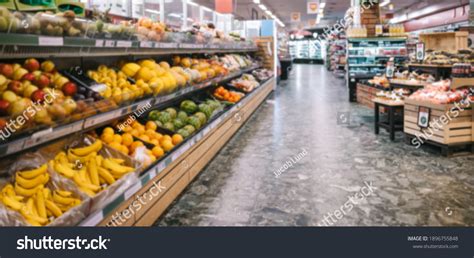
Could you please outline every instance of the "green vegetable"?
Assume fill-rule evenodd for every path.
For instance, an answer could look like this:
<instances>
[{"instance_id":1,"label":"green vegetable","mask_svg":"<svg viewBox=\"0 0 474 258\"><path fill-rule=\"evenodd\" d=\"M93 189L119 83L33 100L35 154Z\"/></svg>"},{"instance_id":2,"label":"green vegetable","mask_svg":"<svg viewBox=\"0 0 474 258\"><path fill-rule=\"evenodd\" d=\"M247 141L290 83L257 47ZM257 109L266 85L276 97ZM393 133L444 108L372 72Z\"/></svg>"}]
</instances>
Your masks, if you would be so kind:
<instances>
[{"instance_id":1,"label":"green vegetable","mask_svg":"<svg viewBox=\"0 0 474 258\"><path fill-rule=\"evenodd\" d=\"M190 136L190 133L187 131L189 130L187 130L183 128L184 129L180 129L177 133L181 135L183 138L186 138Z\"/></svg>"},{"instance_id":2,"label":"green vegetable","mask_svg":"<svg viewBox=\"0 0 474 258\"><path fill-rule=\"evenodd\" d=\"M201 112L198 112L193 115L197 117L198 117L201 123L201 125L202 125L206 124L207 120L207 117L205 113Z\"/></svg>"},{"instance_id":3,"label":"green vegetable","mask_svg":"<svg viewBox=\"0 0 474 258\"><path fill-rule=\"evenodd\" d=\"M185 111L186 113L190 115L196 113L198 109L197 105L192 101L188 100L186 100L182 102L180 106L181 110Z\"/></svg>"},{"instance_id":4,"label":"green vegetable","mask_svg":"<svg viewBox=\"0 0 474 258\"><path fill-rule=\"evenodd\" d=\"M201 128L201 122L199 118L195 116L191 116L190 118L189 116L187 123L197 129Z\"/></svg>"},{"instance_id":5,"label":"green vegetable","mask_svg":"<svg viewBox=\"0 0 474 258\"><path fill-rule=\"evenodd\" d=\"M165 112L161 112L158 118L158 120L164 124L165 124L171 121L171 117L169 113Z\"/></svg>"},{"instance_id":6,"label":"green vegetable","mask_svg":"<svg viewBox=\"0 0 474 258\"><path fill-rule=\"evenodd\" d=\"M176 118L173 122L173 124L176 129L180 129L184 127L185 126L185 122L182 122L184 121L178 118Z\"/></svg>"},{"instance_id":7,"label":"green vegetable","mask_svg":"<svg viewBox=\"0 0 474 258\"><path fill-rule=\"evenodd\" d=\"M188 117L187 113L183 111L179 111L178 116L177 114L177 118L184 122L185 121L187 121Z\"/></svg>"},{"instance_id":8,"label":"green vegetable","mask_svg":"<svg viewBox=\"0 0 474 258\"><path fill-rule=\"evenodd\" d=\"M194 126L190 125L188 125L183 128L183 129L187 131L189 134L189 135L193 134L196 130Z\"/></svg>"},{"instance_id":9,"label":"green vegetable","mask_svg":"<svg viewBox=\"0 0 474 258\"><path fill-rule=\"evenodd\" d=\"M157 126L159 127L163 127L163 123L162 123L159 121L154 121Z\"/></svg>"},{"instance_id":10,"label":"green vegetable","mask_svg":"<svg viewBox=\"0 0 474 258\"><path fill-rule=\"evenodd\" d=\"M171 119L175 119L177 117L177 113L176 109L172 108L168 108L164 111L170 114L171 118Z\"/></svg>"},{"instance_id":11,"label":"green vegetable","mask_svg":"<svg viewBox=\"0 0 474 258\"><path fill-rule=\"evenodd\" d=\"M165 123L163 127L169 130L174 132L175 131L175 127L173 123L169 122L167 123Z\"/></svg>"},{"instance_id":12,"label":"green vegetable","mask_svg":"<svg viewBox=\"0 0 474 258\"><path fill-rule=\"evenodd\" d=\"M151 111L148 116L148 119L153 121L157 121L159 119L160 113L159 111L155 110L153 111Z\"/></svg>"},{"instance_id":13,"label":"green vegetable","mask_svg":"<svg viewBox=\"0 0 474 258\"><path fill-rule=\"evenodd\" d=\"M210 105L204 104L200 104L199 107L199 111L205 114L208 119L211 118L212 114L213 114L213 110Z\"/></svg>"}]
</instances>

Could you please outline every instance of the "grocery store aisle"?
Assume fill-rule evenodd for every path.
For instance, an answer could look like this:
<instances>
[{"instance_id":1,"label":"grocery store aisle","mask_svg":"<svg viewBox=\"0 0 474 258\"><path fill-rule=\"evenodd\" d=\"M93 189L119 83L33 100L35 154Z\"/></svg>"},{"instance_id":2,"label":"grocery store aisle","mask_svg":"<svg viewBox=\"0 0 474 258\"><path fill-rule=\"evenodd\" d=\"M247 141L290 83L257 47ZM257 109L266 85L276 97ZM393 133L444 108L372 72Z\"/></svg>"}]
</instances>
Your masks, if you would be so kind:
<instances>
[{"instance_id":1,"label":"grocery store aisle","mask_svg":"<svg viewBox=\"0 0 474 258\"><path fill-rule=\"evenodd\" d=\"M199 176L156 224L162 226L309 226L325 225L346 226L377 226L474 225L474 169L474 157L443 158L437 151L426 148L419 150L404 144L400 134L397 143L391 143L384 131L378 137L373 134L373 111L361 106L347 102L347 91L343 80L337 79L322 66L296 65L289 81L279 86L273 97L267 101Z\"/></svg>"}]
</instances>

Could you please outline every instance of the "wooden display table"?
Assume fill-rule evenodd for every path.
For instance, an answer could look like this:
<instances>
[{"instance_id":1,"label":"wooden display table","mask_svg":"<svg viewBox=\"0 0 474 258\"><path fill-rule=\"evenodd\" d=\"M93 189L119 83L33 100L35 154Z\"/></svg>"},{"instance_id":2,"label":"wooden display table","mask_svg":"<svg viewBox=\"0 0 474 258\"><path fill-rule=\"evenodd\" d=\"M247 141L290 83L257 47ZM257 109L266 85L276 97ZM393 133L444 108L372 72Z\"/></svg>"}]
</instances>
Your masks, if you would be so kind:
<instances>
[{"instance_id":1,"label":"wooden display table","mask_svg":"<svg viewBox=\"0 0 474 258\"><path fill-rule=\"evenodd\" d=\"M450 78L452 69L452 65L441 65L425 64L412 63L408 64L409 69L409 73L415 70L421 70L422 72L432 74L435 78L436 81L443 79L445 79Z\"/></svg>"},{"instance_id":2,"label":"wooden display table","mask_svg":"<svg viewBox=\"0 0 474 258\"><path fill-rule=\"evenodd\" d=\"M375 120L374 124L375 128L375 134L379 134L380 127L385 128L389 132L391 141L395 141L395 131L403 131L403 119L401 124L397 124L395 120L396 118L395 113L399 110L403 117L404 101L394 101L385 99L377 98L372 99L374 106L374 110ZM388 122L380 122L380 107L383 107L388 113Z\"/></svg>"}]
</instances>

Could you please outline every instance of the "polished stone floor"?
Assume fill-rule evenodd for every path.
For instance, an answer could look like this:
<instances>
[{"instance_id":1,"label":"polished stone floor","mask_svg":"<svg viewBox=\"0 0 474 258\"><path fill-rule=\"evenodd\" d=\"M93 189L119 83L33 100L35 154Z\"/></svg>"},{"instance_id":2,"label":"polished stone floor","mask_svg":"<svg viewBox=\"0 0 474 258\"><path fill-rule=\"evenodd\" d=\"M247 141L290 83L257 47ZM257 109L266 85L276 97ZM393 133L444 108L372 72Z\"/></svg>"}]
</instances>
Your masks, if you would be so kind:
<instances>
[{"instance_id":1,"label":"polished stone floor","mask_svg":"<svg viewBox=\"0 0 474 258\"><path fill-rule=\"evenodd\" d=\"M439 150L426 147L417 149L403 143L403 136L399 134L395 143L390 142L387 133L383 132L377 137L373 132L373 111L359 105L349 103L347 90L342 79L337 79L322 66L297 65L288 81L279 86L274 95L262 105L248 122L225 147L156 224L160 226L326 226L474 226L474 155L449 158L440 156Z\"/></svg>"}]
</instances>

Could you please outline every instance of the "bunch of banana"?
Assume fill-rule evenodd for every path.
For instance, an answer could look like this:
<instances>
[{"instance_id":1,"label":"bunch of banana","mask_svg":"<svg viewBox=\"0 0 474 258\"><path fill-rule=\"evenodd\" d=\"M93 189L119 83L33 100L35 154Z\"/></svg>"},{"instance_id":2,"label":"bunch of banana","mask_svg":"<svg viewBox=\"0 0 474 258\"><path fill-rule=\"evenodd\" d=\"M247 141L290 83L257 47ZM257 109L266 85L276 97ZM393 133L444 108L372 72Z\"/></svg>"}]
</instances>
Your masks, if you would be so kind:
<instances>
[{"instance_id":1,"label":"bunch of banana","mask_svg":"<svg viewBox=\"0 0 474 258\"><path fill-rule=\"evenodd\" d=\"M65 191L56 191L52 195L50 189L45 186L48 183L50 178L47 172L47 165L45 164L36 169L27 171L20 171L16 173L14 177L15 181L14 185L12 184L8 184L1 190L0 199L10 209L20 212L27 222L34 226L42 226L46 225L55 218L59 217L64 212L80 203L80 199L71 198L72 193ZM60 194L61 194L68 198L74 201L65 203L57 201L54 196Z\"/></svg>"},{"instance_id":2,"label":"bunch of banana","mask_svg":"<svg viewBox=\"0 0 474 258\"><path fill-rule=\"evenodd\" d=\"M106 159L97 153L102 147L102 142L98 139L94 144L84 148L76 149L71 149L66 153L62 152L57 155L54 160L50 161L50 164L57 173L74 181L81 191L92 197L128 173L134 171L134 168L125 166L122 164L126 161L119 159L108 158Z\"/></svg>"}]
</instances>

